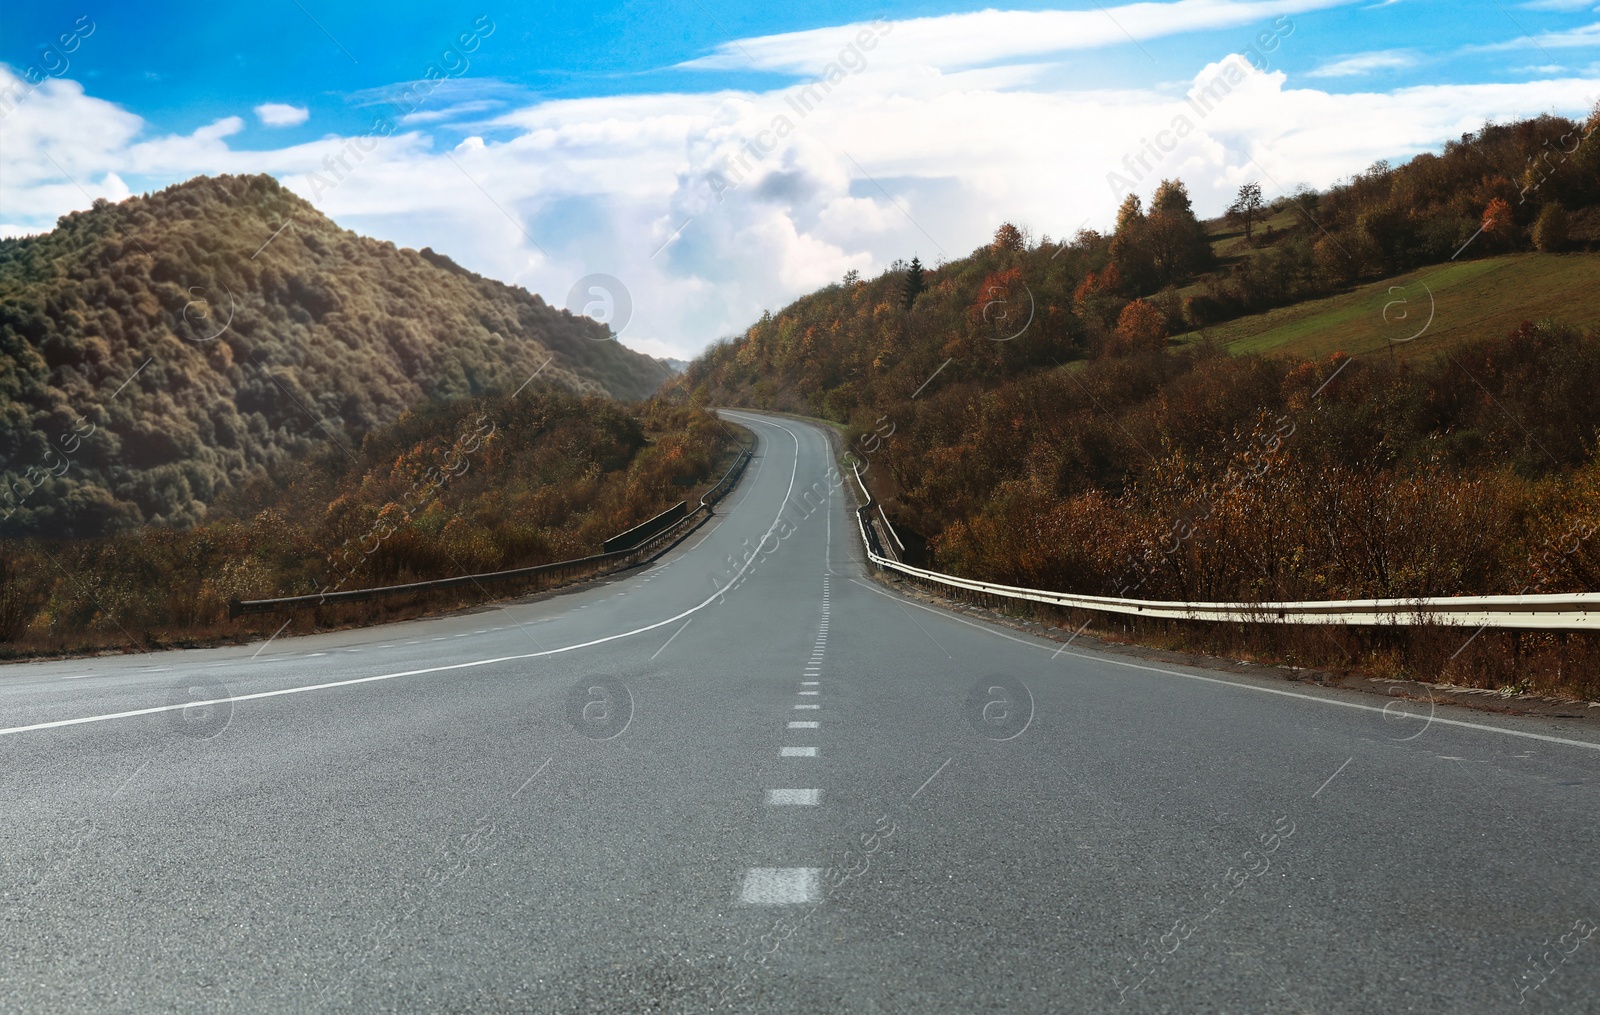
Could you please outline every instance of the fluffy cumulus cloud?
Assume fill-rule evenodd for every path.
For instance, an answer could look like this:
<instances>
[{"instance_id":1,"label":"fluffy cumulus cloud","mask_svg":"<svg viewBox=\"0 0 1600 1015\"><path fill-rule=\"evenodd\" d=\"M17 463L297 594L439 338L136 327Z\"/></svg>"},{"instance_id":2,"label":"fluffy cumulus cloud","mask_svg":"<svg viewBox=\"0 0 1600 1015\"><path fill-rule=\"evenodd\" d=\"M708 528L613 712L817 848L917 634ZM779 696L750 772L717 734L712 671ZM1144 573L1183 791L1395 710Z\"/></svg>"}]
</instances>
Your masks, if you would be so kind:
<instances>
[{"instance_id":1,"label":"fluffy cumulus cloud","mask_svg":"<svg viewBox=\"0 0 1600 1015\"><path fill-rule=\"evenodd\" d=\"M1129 190L1148 196L1162 177L1182 177L1203 214L1220 213L1242 181L1258 180L1270 196L1304 184L1323 187L1383 159L1400 160L1496 120L1543 108L1577 114L1600 89L1592 78L1554 77L1516 83L1456 84L1337 94L1293 80L1249 51L1188 68L1178 81L1125 90L1065 85L1046 53L1063 48L1074 32L1157 34L1162 9L1200 27L1237 24L1254 27L1325 2L1182 0L1115 8L1121 29L1096 12L1100 26L1064 11L1032 16L1003 56L972 54L974 39L992 38L982 19L1025 16L990 12L741 41L750 58L773 69L806 70L799 83L780 90L633 95L538 102L488 116L477 106L449 124L381 121L360 137L336 137L265 151L234 150L228 140L243 122L231 117L184 136L150 136L138 117L57 80L10 114L0 161L0 227L12 233L49 228L57 215L138 184L157 186L199 173L270 172L345 227L414 247L431 246L476 271L537 291L560 306L590 274L612 275L629 291L631 318L615 322L624 343L653 354L686 357L794 297L856 269L868 275L914 253L931 263L969 253L1007 218L1057 237L1110 223L1117 203ZM575 310L593 298L579 286Z\"/></svg>"},{"instance_id":2,"label":"fluffy cumulus cloud","mask_svg":"<svg viewBox=\"0 0 1600 1015\"><path fill-rule=\"evenodd\" d=\"M281 103L268 102L255 107L254 111L263 125L270 127L284 127L295 126L306 122L310 114L307 108Z\"/></svg>"}]
</instances>

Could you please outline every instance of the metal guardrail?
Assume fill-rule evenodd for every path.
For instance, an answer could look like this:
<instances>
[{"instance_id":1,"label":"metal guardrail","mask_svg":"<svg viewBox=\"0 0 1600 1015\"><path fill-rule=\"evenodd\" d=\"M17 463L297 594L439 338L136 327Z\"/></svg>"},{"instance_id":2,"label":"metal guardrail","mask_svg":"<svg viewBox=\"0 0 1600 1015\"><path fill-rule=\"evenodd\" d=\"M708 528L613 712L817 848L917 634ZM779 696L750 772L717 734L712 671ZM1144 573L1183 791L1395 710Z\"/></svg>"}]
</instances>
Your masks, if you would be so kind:
<instances>
[{"instance_id":1,"label":"metal guardrail","mask_svg":"<svg viewBox=\"0 0 1600 1015\"><path fill-rule=\"evenodd\" d=\"M602 548L605 553L635 548L650 537L662 531L677 521L687 516L687 505L685 501L681 501L668 509L640 524L603 542Z\"/></svg>"},{"instance_id":2,"label":"metal guardrail","mask_svg":"<svg viewBox=\"0 0 1600 1015\"><path fill-rule=\"evenodd\" d=\"M868 501L856 513L868 559L877 566L903 574L923 582L999 598L1044 603L1049 605L1161 619L1242 623L1319 624L1362 626L1432 625L1544 631L1600 631L1600 593L1582 593L1282 602L1176 602L1061 593L978 581L907 565L886 555L869 512L875 503L856 469L856 477Z\"/></svg>"},{"instance_id":3,"label":"metal guardrail","mask_svg":"<svg viewBox=\"0 0 1600 1015\"><path fill-rule=\"evenodd\" d=\"M732 488L737 482L753 454L755 443L752 439L751 447L743 449L724 475L700 500L700 506L709 510L711 506L720 501Z\"/></svg>"},{"instance_id":4,"label":"metal guardrail","mask_svg":"<svg viewBox=\"0 0 1600 1015\"><path fill-rule=\"evenodd\" d=\"M235 619L242 616L408 595L463 586L582 571L648 554L661 545L687 534L713 513L712 506L722 499L738 481L753 452L753 446L743 449L721 478L701 498L696 508L685 513L686 502L681 502L662 514L612 539L630 536L666 518L670 523L654 532L648 532L633 546L575 559L495 572L364 589L249 601L229 600L229 618ZM675 521L669 518L675 513L681 514Z\"/></svg>"}]
</instances>

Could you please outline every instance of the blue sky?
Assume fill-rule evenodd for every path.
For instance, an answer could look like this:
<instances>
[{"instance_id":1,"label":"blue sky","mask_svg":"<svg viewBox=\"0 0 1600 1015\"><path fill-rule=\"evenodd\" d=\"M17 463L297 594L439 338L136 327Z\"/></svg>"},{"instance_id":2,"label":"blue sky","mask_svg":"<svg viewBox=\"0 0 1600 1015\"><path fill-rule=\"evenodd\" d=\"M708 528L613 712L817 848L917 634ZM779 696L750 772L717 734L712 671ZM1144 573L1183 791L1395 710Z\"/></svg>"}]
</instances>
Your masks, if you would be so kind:
<instances>
[{"instance_id":1,"label":"blue sky","mask_svg":"<svg viewBox=\"0 0 1600 1015\"><path fill-rule=\"evenodd\" d=\"M141 5L93 12L94 34L71 59L72 73L93 95L127 106L158 130L185 134L213 120L270 101L309 108L315 118L294 132L252 130L238 137L240 145L270 145L366 125L362 102L370 92L414 79L482 15L497 29L470 59L469 78L503 86L495 95L499 102L725 88L771 89L796 77L744 68L693 71L674 68L734 40L821 28L881 17L896 20L983 11L988 4L881 3L732 4L719 0L675 0L617 5L508 5L429 2L342 5L319 0L270 0L255 5L196 5L184 11ZM1331 92L1430 84L1536 79L1540 65L1575 64L1577 69L1600 60L1600 43L1581 52L1551 48L1470 53L1471 48L1600 23L1600 2L1536 4L1408 1L1384 2L1343 5L1302 15L1301 44L1283 49L1280 65L1291 74L1309 73L1343 55L1387 50L1408 51L1415 63L1323 82ZM1081 81L1135 87L1166 71L1215 57L1249 36L1231 27L1117 44L1071 55L1062 75ZM88 9L81 5L53 2L9 7L0 18L0 61L16 69L38 62L44 48ZM1006 4L1005 10L1096 9L1087 5Z\"/></svg>"},{"instance_id":2,"label":"blue sky","mask_svg":"<svg viewBox=\"0 0 1600 1015\"><path fill-rule=\"evenodd\" d=\"M268 0L250 5L145 6L93 11L57 3L10 5L0 15L0 62L15 76L39 66L47 80L0 120L0 229L9 236L48 228L57 216L102 195L116 199L206 172L270 172L345 226L411 246L430 245L487 274L536 289L558 304L574 279L600 271L624 280L637 310L622 339L655 353L681 355L851 268L870 273L914 252L931 261L967 253L1007 217L1056 236L1111 220L1118 164L1184 111L1183 97L1262 37L1277 36L1247 82L1176 151L1128 182L1147 195L1162 174L1182 176L1203 212L1216 212L1240 181L1260 178L1267 190L1327 185L1380 157L1401 160L1492 118L1585 110L1600 93L1600 0L1339 3L1335 0L1208 0L1094 5L881 3L737 4L706 0L551 6L399 2L360 7L317 0ZM443 79L347 179L320 168L432 65ZM785 99L823 73L857 37L873 43L813 115L797 116ZM752 162L744 144L784 115L795 131Z\"/></svg>"}]
</instances>

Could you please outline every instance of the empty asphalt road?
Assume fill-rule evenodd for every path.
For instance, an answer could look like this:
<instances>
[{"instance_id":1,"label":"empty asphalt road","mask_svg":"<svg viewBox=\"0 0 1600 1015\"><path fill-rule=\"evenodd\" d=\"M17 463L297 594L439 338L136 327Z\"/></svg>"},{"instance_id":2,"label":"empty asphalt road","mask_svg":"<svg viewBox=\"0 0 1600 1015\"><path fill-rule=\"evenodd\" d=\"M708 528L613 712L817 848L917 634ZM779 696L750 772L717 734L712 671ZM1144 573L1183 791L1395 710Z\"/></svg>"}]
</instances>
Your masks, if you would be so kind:
<instances>
[{"instance_id":1,"label":"empty asphalt road","mask_svg":"<svg viewBox=\"0 0 1600 1015\"><path fill-rule=\"evenodd\" d=\"M1483 1012L1600 1010L1599 736L1579 725L1408 705L1409 716L1366 697L1114 657L954 616L901 597L866 578L847 491L834 486L824 435L795 420L731 413L759 434L758 457L716 518L653 566L560 596L433 619L248 646L0 667L1 1011L696 1012Z\"/></svg>"}]
</instances>

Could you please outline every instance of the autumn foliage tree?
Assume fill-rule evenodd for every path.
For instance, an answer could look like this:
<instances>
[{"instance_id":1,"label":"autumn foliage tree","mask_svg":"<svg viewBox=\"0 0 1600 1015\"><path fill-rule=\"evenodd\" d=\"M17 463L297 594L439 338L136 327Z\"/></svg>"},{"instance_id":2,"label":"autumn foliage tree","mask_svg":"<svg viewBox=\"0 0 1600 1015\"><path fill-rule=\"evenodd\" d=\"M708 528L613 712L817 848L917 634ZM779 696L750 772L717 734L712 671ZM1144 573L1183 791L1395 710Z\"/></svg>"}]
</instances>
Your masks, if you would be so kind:
<instances>
[{"instance_id":1,"label":"autumn foliage tree","mask_svg":"<svg viewBox=\"0 0 1600 1015\"><path fill-rule=\"evenodd\" d=\"M1491 233L1500 232L1512 228L1515 222L1512 209L1508 201L1499 197L1494 197L1488 204L1485 209L1482 220L1485 231Z\"/></svg>"},{"instance_id":2,"label":"autumn foliage tree","mask_svg":"<svg viewBox=\"0 0 1600 1015\"><path fill-rule=\"evenodd\" d=\"M1124 283L1136 294L1145 294L1153 291L1158 281L1156 266L1152 255L1148 224L1140 198L1135 194L1128 194L1119 208L1114 232L1109 249L1110 257Z\"/></svg>"},{"instance_id":3,"label":"autumn foliage tree","mask_svg":"<svg viewBox=\"0 0 1600 1015\"><path fill-rule=\"evenodd\" d=\"M1114 260L1099 272L1089 271L1074 291L1073 308L1078 317L1093 328L1109 326L1125 303L1123 280Z\"/></svg>"},{"instance_id":4,"label":"autumn foliage tree","mask_svg":"<svg viewBox=\"0 0 1600 1015\"><path fill-rule=\"evenodd\" d=\"M1150 213L1146 218L1144 231L1152 273L1162 283L1170 285L1184 280L1210 267L1214 260L1206 231L1195 215L1184 184L1177 180L1163 180L1154 193Z\"/></svg>"},{"instance_id":5,"label":"autumn foliage tree","mask_svg":"<svg viewBox=\"0 0 1600 1015\"><path fill-rule=\"evenodd\" d=\"M1114 331L1112 351L1120 353L1163 349L1167 335L1166 316L1148 300L1136 299L1125 306L1120 314Z\"/></svg>"},{"instance_id":6,"label":"autumn foliage tree","mask_svg":"<svg viewBox=\"0 0 1600 1015\"><path fill-rule=\"evenodd\" d=\"M1021 251L1025 246L1025 238L1023 232L1015 225L1009 222L1005 222L998 228L990 245L991 250L999 253Z\"/></svg>"},{"instance_id":7,"label":"autumn foliage tree","mask_svg":"<svg viewBox=\"0 0 1600 1015\"><path fill-rule=\"evenodd\" d=\"M1020 269L1009 268L990 273L980 286L978 296L969 309L968 318L974 329L987 338L1001 339L1019 332L1024 326L1029 316L1031 300Z\"/></svg>"},{"instance_id":8,"label":"autumn foliage tree","mask_svg":"<svg viewBox=\"0 0 1600 1015\"><path fill-rule=\"evenodd\" d=\"M1482 216L1482 232L1489 246L1502 250L1509 245L1516 228L1516 224L1512 207L1508 201L1500 197L1494 197L1487 205Z\"/></svg>"},{"instance_id":9,"label":"autumn foliage tree","mask_svg":"<svg viewBox=\"0 0 1600 1015\"><path fill-rule=\"evenodd\" d=\"M1533 228L1532 239L1535 246L1540 252L1550 253L1559 252L1566 247L1569 235L1569 225L1567 213L1559 204L1551 203L1544 207Z\"/></svg>"}]
</instances>

